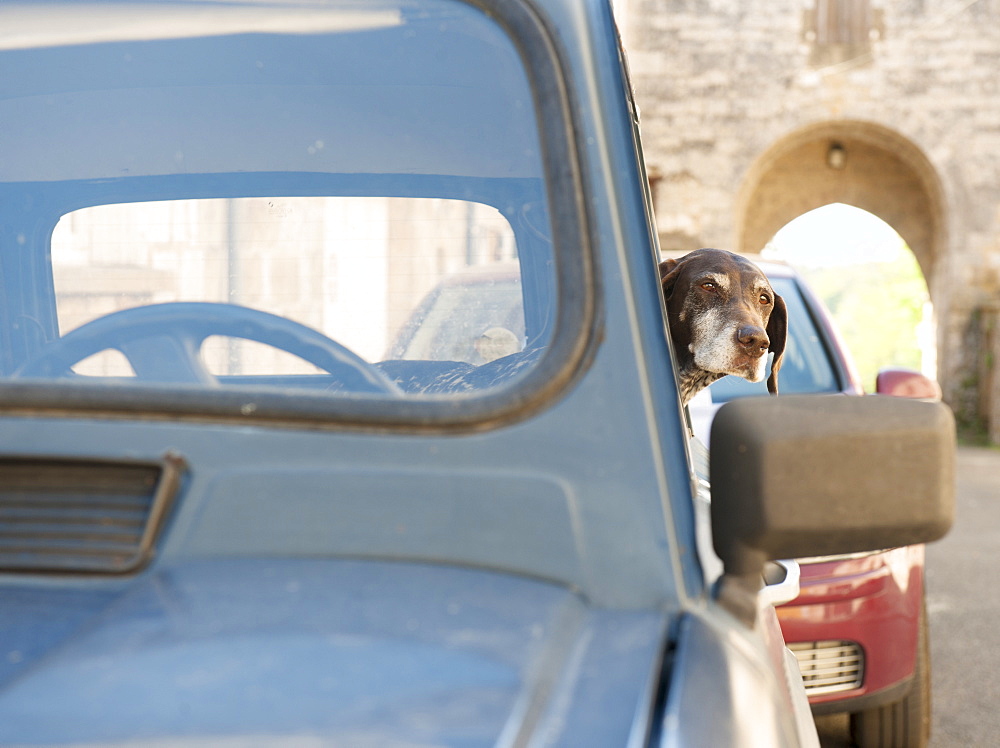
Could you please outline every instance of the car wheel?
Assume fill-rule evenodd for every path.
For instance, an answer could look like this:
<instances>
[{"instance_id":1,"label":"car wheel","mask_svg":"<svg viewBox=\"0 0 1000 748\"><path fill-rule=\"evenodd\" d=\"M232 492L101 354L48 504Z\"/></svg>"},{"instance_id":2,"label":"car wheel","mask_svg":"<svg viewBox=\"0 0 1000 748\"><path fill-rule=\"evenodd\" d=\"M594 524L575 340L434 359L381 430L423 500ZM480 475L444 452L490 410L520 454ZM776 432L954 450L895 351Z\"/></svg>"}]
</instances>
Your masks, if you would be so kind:
<instances>
[{"instance_id":1,"label":"car wheel","mask_svg":"<svg viewBox=\"0 0 1000 748\"><path fill-rule=\"evenodd\" d=\"M919 621L918 646L912 688L906 697L896 702L851 714L850 718L851 736L859 748L923 748L928 744L931 728L931 675L928 624L925 603Z\"/></svg>"}]
</instances>

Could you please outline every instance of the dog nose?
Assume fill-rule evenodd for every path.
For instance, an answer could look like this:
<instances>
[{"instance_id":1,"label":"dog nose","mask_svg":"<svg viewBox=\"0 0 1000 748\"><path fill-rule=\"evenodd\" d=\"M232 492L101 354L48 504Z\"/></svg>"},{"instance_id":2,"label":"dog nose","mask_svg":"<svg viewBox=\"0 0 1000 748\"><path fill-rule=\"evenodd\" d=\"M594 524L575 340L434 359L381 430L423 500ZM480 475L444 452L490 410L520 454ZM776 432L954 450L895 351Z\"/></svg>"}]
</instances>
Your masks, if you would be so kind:
<instances>
[{"instance_id":1,"label":"dog nose","mask_svg":"<svg viewBox=\"0 0 1000 748\"><path fill-rule=\"evenodd\" d=\"M737 339L742 346L749 350L759 349L762 352L767 350L770 341L765 331L760 327L753 325L743 325L738 328L736 335Z\"/></svg>"}]
</instances>

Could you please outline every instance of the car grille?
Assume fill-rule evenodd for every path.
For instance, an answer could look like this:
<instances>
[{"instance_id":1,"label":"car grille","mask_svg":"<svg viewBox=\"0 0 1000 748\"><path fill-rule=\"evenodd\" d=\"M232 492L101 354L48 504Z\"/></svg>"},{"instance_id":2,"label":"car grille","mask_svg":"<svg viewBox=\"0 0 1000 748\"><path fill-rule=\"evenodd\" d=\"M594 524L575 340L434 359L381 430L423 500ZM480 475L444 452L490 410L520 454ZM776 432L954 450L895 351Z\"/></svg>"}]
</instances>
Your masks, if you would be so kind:
<instances>
[{"instance_id":1,"label":"car grille","mask_svg":"<svg viewBox=\"0 0 1000 748\"><path fill-rule=\"evenodd\" d=\"M846 641L789 642L788 647L795 655L798 661L807 694L811 696L851 690L861 687L863 679L864 657L861 647L857 643Z\"/></svg>"},{"instance_id":2,"label":"car grille","mask_svg":"<svg viewBox=\"0 0 1000 748\"><path fill-rule=\"evenodd\" d=\"M38 572L67 571L97 573L122 573L136 570L148 560L152 553L154 541L178 486L183 465L179 457L168 455L162 463L145 463L33 458L0 458L0 572Z\"/></svg>"}]
</instances>

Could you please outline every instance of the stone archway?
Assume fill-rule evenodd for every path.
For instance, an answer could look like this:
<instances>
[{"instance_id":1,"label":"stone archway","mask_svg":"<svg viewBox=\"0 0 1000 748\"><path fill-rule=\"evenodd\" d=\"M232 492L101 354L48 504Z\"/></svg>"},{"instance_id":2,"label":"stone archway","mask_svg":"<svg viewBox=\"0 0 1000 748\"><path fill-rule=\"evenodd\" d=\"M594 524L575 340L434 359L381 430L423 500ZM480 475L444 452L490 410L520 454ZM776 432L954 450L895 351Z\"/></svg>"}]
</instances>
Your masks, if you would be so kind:
<instances>
[{"instance_id":1,"label":"stone archway","mask_svg":"<svg viewBox=\"0 0 1000 748\"><path fill-rule=\"evenodd\" d=\"M908 244L921 268L939 322L948 318L951 305L942 261L947 247L944 194L936 172L924 154L913 143L892 130L872 123L859 121L835 121L808 126L779 140L753 163L738 194L735 219L736 245L743 252L759 252L779 229L802 214L831 203L845 203L876 215L894 228ZM938 324L937 342L939 354L950 349L945 333L949 326ZM951 370L941 368L939 357L938 377L947 396L950 389Z\"/></svg>"},{"instance_id":2,"label":"stone archway","mask_svg":"<svg viewBox=\"0 0 1000 748\"><path fill-rule=\"evenodd\" d=\"M759 157L748 172L737 199L735 228L739 250L747 252L758 252L782 226L810 210L835 202L845 203L872 213L891 225L904 239L916 256L935 303L935 271L938 259L946 245L943 195L939 180L933 166L917 147L899 134L879 125L858 121L836 121L809 126L784 137Z\"/></svg>"}]
</instances>

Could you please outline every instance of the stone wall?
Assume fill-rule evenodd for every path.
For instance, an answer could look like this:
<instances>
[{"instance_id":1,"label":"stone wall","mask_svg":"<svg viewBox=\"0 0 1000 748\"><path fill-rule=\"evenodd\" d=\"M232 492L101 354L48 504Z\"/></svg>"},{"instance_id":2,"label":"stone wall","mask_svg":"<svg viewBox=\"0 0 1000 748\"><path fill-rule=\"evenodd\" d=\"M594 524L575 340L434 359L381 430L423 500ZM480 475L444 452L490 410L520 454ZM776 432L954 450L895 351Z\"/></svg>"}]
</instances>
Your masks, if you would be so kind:
<instances>
[{"instance_id":1,"label":"stone wall","mask_svg":"<svg viewBox=\"0 0 1000 748\"><path fill-rule=\"evenodd\" d=\"M1000 286L1000 0L625 0L617 6L641 115L646 160L652 174L658 225L664 250L714 246L756 250L784 223L811 208L835 201L856 205L884 218L906 238L924 269L939 321L939 377L948 402L957 405L975 362L962 344L977 309L995 306ZM845 148L846 166L832 169L829 156L833 145ZM1000 409L985 404L984 416Z\"/></svg>"}]
</instances>

